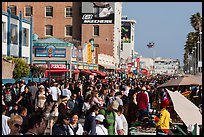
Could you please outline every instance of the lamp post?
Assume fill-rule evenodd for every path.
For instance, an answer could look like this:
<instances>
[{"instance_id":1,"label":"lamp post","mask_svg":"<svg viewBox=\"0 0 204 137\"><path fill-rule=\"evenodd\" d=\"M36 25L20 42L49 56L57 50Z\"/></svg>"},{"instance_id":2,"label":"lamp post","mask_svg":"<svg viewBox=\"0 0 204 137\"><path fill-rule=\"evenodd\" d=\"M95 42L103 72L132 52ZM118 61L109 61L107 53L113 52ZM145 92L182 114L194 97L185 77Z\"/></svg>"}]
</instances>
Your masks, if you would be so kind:
<instances>
[{"instance_id":1,"label":"lamp post","mask_svg":"<svg viewBox=\"0 0 204 137\"><path fill-rule=\"evenodd\" d=\"M199 22L199 38L197 44L198 42L198 62L201 62L202 64L202 35L201 26L201 22ZM199 63L198 70L198 72L202 72L202 65L201 67Z\"/></svg>"},{"instance_id":2,"label":"lamp post","mask_svg":"<svg viewBox=\"0 0 204 137\"><path fill-rule=\"evenodd\" d=\"M48 85L50 88L51 83L50 72L50 60L47 61L48 67Z\"/></svg>"}]
</instances>

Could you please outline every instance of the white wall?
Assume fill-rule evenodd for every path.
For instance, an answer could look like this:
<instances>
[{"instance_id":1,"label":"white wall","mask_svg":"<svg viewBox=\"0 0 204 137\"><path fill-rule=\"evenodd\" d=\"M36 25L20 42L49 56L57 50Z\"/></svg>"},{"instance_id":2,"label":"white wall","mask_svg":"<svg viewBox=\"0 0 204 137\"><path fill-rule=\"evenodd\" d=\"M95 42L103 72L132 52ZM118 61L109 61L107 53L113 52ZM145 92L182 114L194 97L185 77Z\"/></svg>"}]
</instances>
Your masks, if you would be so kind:
<instances>
[{"instance_id":1,"label":"white wall","mask_svg":"<svg viewBox=\"0 0 204 137\"><path fill-rule=\"evenodd\" d=\"M121 43L121 25L122 9L122 2L115 2L115 14L114 21L115 19L114 30L114 50L113 48L114 56L114 64L117 64L116 68L117 66L118 68L119 60L119 51Z\"/></svg>"}]
</instances>

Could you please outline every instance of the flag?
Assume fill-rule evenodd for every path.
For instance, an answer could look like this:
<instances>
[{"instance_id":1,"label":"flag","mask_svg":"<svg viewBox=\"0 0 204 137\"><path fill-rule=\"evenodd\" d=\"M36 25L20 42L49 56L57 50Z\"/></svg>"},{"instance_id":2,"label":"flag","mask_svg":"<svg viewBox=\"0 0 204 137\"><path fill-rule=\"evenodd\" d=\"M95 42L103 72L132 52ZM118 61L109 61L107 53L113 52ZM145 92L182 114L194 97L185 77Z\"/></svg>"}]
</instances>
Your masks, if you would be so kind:
<instances>
[{"instance_id":1,"label":"flag","mask_svg":"<svg viewBox=\"0 0 204 137\"><path fill-rule=\"evenodd\" d=\"M153 48L154 47L154 43L152 42L151 42L146 46L149 48Z\"/></svg>"}]
</instances>

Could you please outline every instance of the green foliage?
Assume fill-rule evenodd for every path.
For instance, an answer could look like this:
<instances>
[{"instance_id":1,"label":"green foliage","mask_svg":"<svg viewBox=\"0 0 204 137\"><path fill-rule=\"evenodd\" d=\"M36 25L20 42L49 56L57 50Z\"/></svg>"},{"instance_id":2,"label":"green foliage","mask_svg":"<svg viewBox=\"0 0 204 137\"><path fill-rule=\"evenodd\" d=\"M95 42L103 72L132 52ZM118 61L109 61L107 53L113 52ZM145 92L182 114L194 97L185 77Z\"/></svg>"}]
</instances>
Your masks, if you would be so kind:
<instances>
[{"instance_id":1,"label":"green foliage","mask_svg":"<svg viewBox=\"0 0 204 137\"><path fill-rule=\"evenodd\" d=\"M15 63L15 67L13 73L13 78L16 80L18 80L22 78L23 77L27 77L29 75L30 71L30 70L29 66L25 60L21 58L8 57L5 59L10 60L11 60Z\"/></svg>"},{"instance_id":2,"label":"green foliage","mask_svg":"<svg viewBox=\"0 0 204 137\"><path fill-rule=\"evenodd\" d=\"M33 77L38 78L42 77L46 70L46 68L45 67L32 65L30 68L32 73Z\"/></svg>"},{"instance_id":3,"label":"green foliage","mask_svg":"<svg viewBox=\"0 0 204 137\"><path fill-rule=\"evenodd\" d=\"M197 31L199 31L199 27L201 32L202 30L202 18L199 12L195 13L197 14L193 14L190 18L190 21L193 28Z\"/></svg>"}]
</instances>

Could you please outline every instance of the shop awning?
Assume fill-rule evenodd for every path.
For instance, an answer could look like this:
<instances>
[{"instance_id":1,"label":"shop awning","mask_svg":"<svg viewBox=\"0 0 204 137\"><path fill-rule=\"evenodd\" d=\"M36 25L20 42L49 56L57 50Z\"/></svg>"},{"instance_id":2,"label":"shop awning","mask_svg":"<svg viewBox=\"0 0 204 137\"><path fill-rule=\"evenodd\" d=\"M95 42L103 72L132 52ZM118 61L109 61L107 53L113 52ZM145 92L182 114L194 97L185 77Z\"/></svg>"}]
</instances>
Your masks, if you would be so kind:
<instances>
[{"instance_id":1,"label":"shop awning","mask_svg":"<svg viewBox=\"0 0 204 137\"><path fill-rule=\"evenodd\" d=\"M91 75L93 73L89 70L81 70L81 72L87 74Z\"/></svg>"},{"instance_id":2,"label":"shop awning","mask_svg":"<svg viewBox=\"0 0 204 137\"><path fill-rule=\"evenodd\" d=\"M75 74L80 73L80 70L73 70L71 71Z\"/></svg>"},{"instance_id":3,"label":"shop awning","mask_svg":"<svg viewBox=\"0 0 204 137\"><path fill-rule=\"evenodd\" d=\"M68 72L70 71L66 69L56 70L52 69L50 70L46 70L46 72Z\"/></svg>"},{"instance_id":4,"label":"shop awning","mask_svg":"<svg viewBox=\"0 0 204 137\"><path fill-rule=\"evenodd\" d=\"M94 73L96 73L102 76L106 76L108 75L100 71L94 70L91 71Z\"/></svg>"}]
</instances>

